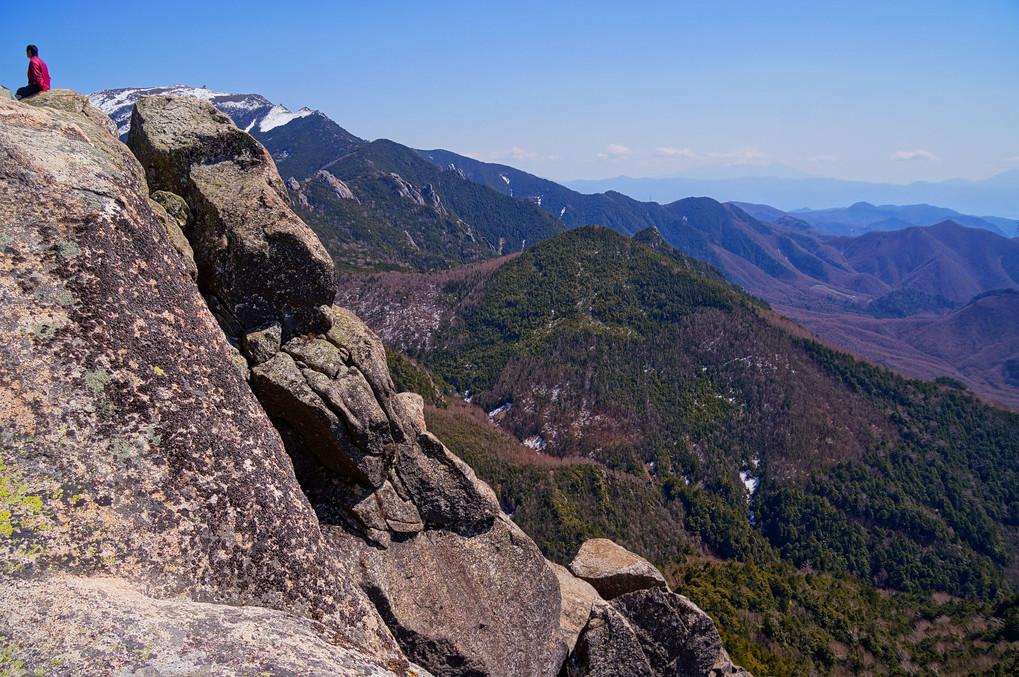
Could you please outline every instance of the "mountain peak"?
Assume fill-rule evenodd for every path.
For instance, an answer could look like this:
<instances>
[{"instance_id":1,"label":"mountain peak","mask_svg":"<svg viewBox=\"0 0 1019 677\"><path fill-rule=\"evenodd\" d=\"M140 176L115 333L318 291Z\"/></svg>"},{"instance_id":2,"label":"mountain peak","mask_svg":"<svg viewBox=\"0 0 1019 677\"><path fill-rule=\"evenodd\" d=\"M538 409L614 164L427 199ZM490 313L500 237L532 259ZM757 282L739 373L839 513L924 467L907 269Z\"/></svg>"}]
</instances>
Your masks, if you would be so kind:
<instances>
[{"instance_id":1,"label":"mountain peak","mask_svg":"<svg viewBox=\"0 0 1019 677\"><path fill-rule=\"evenodd\" d=\"M271 102L259 94L240 94L219 92L200 87L179 84L175 85L140 88L129 88L102 90L89 95L90 102L112 118L117 125L119 134L123 138L130 129L131 110L135 102L144 96L165 94L207 100L228 115L238 127L248 132L268 132L293 120L319 113L305 107L293 113L283 106Z\"/></svg>"}]
</instances>

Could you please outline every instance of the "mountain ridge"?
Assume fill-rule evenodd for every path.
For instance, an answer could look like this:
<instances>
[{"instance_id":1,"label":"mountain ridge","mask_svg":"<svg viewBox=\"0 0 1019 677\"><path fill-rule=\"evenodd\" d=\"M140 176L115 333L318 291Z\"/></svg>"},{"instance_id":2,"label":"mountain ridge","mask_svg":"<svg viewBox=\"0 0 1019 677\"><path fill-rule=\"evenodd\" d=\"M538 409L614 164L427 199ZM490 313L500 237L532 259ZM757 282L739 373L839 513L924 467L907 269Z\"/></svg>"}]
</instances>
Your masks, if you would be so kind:
<instances>
[{"instance_id":1,"label":"mountain ridge","mask_svg":"<svg viewBox=\"0 0 1019 677\"><path fill-rule=\"evenodd\" d=\"M598 180L577 180L564 183L570 188L585 192L616 190L637 199L655 195L659 201L670 201L688 195L705 195L721 201L737 201L775 205L785 210L810 209L824 209L836 204L851 204L863 201L875 204L938 204L964 213L993 214L1009 220L1019 219L1019 207L1014 196L1019 188L1019 170L1010 170L980 181L957 179L935 183L920 181L905 185L872 183L825 178L788 179L773 177L754 177L712 180L677 178L653 178L641 179L626 177Z\"/></svg>"}]
</instances>

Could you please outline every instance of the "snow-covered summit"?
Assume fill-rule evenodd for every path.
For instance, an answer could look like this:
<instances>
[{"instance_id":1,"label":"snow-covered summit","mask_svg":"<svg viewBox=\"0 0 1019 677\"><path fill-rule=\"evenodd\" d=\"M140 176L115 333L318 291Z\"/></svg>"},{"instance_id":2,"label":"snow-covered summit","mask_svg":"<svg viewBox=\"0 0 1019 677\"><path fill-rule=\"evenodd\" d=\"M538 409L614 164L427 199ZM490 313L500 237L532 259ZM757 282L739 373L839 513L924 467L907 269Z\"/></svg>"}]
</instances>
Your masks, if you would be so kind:
<instances>
[{"instance_id":1,"label":"snow-covered summit","mask_svg":"<svg viewBox=\"0 0 1019 677\"><path fill-rule=\"evenodd\" d=\"M251 133L266 132L300 118L319 113L307 108L293 112L256 94L236 94L217 92L204 88L197 88L184 85L174 85L161 87L113 89L92 93L88 97L93 104L113 119L121 136L129 132L131 112L135 101L142 96L164 94L199 98L209 101L232 119L237 126Z\"/></svg>"}]
</instances>

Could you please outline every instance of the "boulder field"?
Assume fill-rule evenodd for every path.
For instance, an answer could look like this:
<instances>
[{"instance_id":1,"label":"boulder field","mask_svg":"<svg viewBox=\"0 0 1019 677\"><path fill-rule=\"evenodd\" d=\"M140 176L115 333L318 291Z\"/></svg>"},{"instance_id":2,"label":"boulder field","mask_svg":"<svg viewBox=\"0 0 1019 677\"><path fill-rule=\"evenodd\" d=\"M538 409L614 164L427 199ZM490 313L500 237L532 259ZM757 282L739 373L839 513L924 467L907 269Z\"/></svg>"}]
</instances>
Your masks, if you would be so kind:
<instances>
[{"instance_id":1,"label":"boulder field","mask_svg":"<svg viewBox=\"0 0 1019 677\"><path fill-rule=\"evenodd\" d=\"M530 538L502 513L492 490L425 427L420 396L395 391L380 340L354 314L333 304L335 273L321 242L291 210L285 185L264 148L206 101L167 96L144 97L136 104L127 146L120 142L111 121L74 91L53 90L21 102L0 98L0 514L0 655L19 670L52 674L264 674L493 676L745 674L729 661L712 621L686 598L669 591L653 565L607 541L588 542L569 569L547 562Z\"/></svg>"}]
</instances>

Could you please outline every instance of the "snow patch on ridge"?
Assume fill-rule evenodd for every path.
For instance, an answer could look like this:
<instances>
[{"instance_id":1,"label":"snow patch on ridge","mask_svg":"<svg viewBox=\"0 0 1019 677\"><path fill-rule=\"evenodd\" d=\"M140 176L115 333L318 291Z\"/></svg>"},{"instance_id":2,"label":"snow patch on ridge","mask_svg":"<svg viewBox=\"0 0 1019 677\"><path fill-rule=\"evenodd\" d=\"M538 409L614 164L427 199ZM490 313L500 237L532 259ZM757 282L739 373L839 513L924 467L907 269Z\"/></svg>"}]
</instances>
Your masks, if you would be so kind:
<instances>
[{"instance_id":1,"label":"snow patch on ridge","mask_svg":"<svg viewBox=\"0 0 1019 677\"><path fill-rule=\"evenodd\" d=\"M315 112L307 108L303 108L295 112L291 112L284 107L279 105L274 105L270 111L266 114L259 125L259 130L263 133L284 125L296 119L303 118Z\"/></svg>"},{"instance_id":2,"label":"snow patch on ridge","mask_svg":"<svg viewBox=\"0 0 1019 677\"><path fill-rule=\"evenodd\" d=\"M537 435L528 438L523 441L524 445L539 453L545 449L546 443L542 436Z\"/></svg>"}]
</instances>

